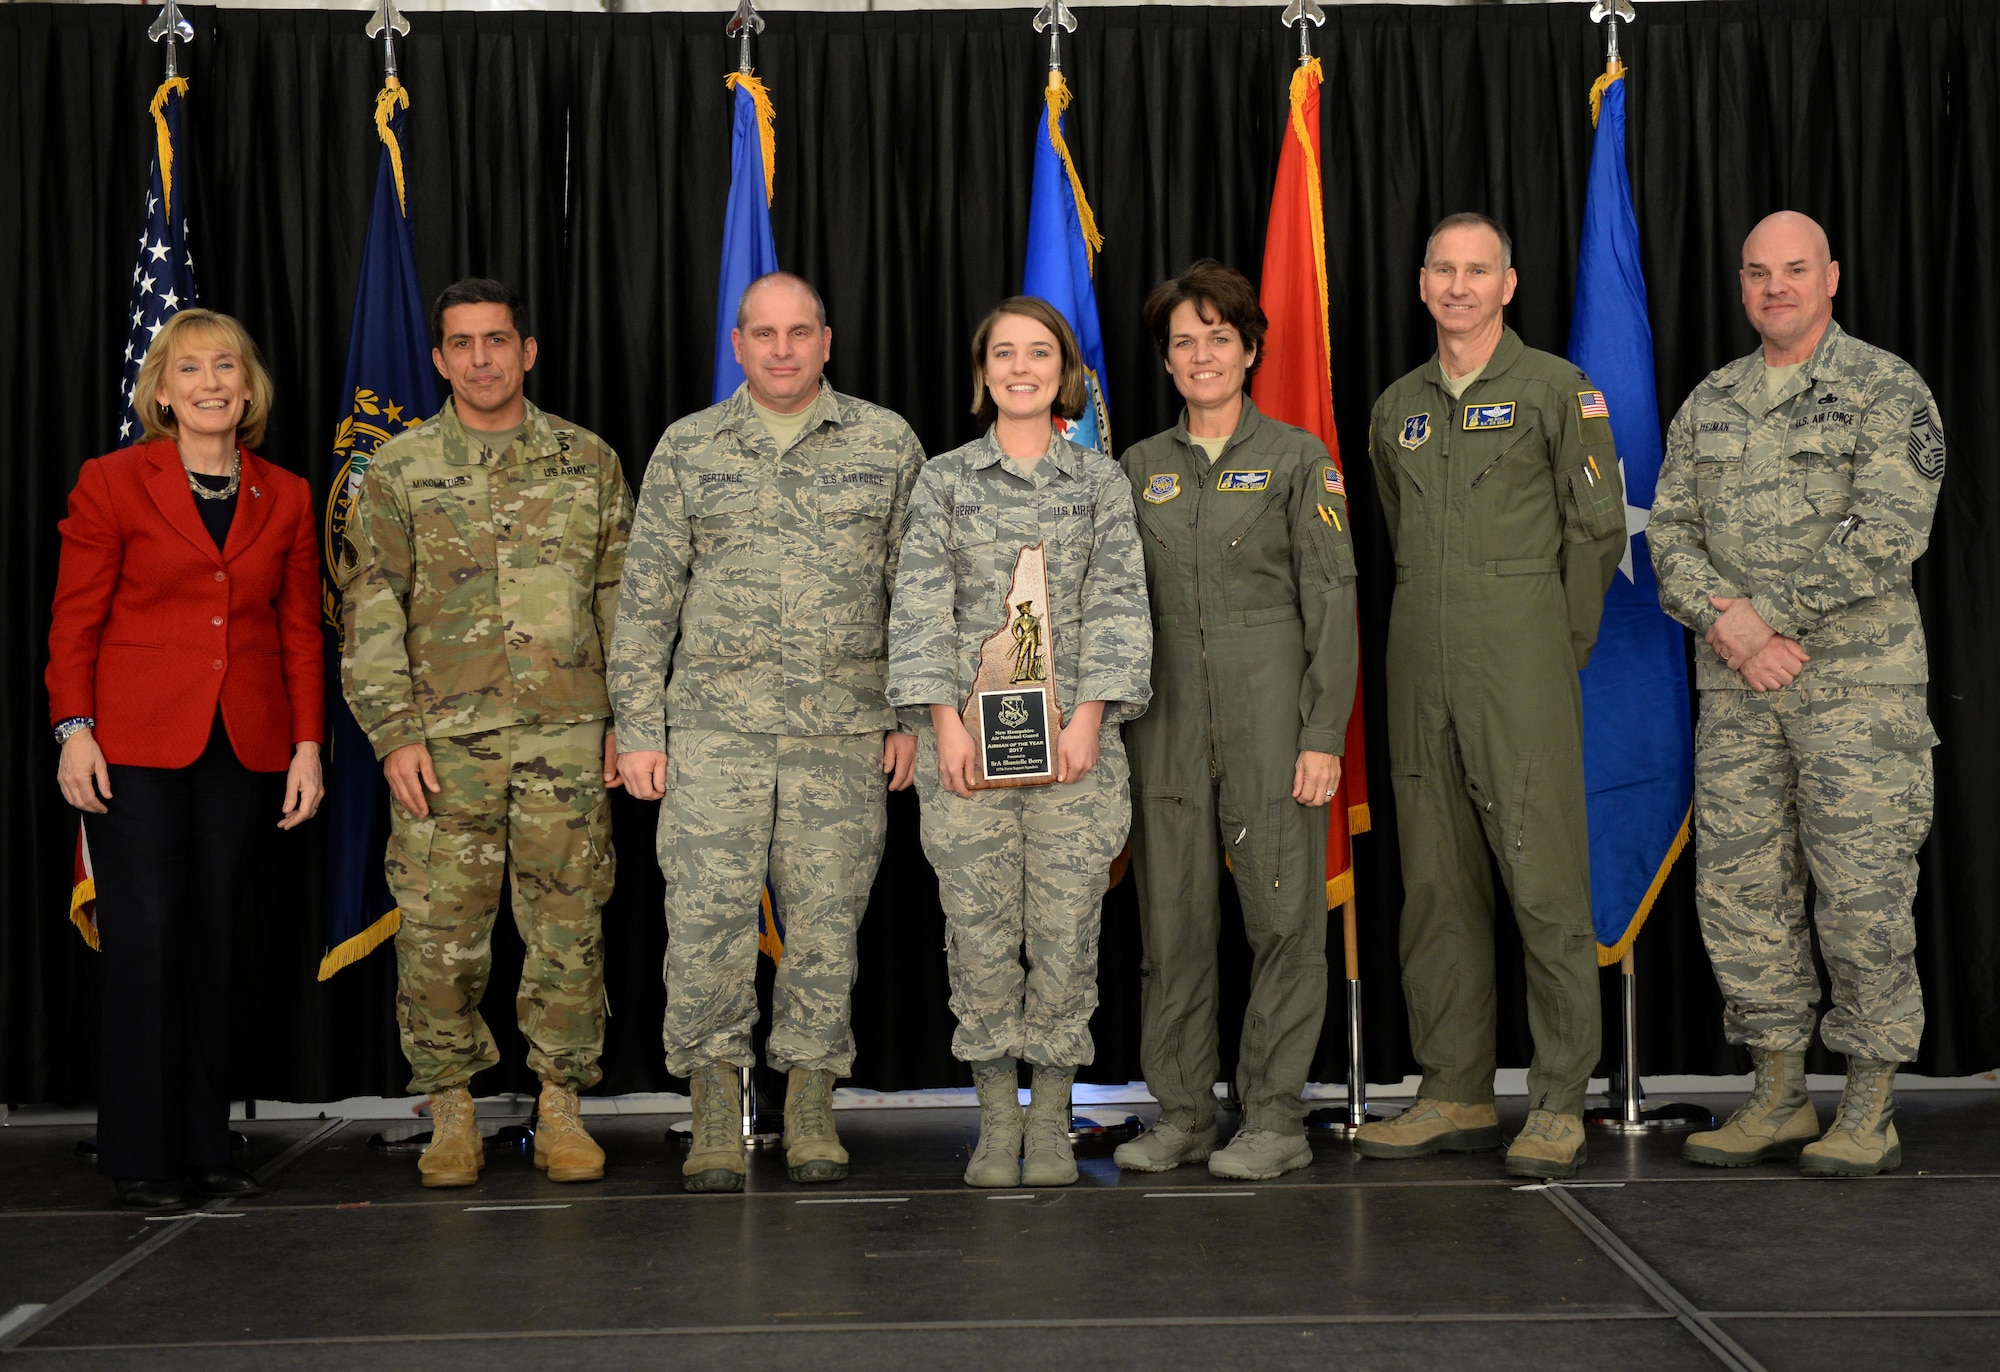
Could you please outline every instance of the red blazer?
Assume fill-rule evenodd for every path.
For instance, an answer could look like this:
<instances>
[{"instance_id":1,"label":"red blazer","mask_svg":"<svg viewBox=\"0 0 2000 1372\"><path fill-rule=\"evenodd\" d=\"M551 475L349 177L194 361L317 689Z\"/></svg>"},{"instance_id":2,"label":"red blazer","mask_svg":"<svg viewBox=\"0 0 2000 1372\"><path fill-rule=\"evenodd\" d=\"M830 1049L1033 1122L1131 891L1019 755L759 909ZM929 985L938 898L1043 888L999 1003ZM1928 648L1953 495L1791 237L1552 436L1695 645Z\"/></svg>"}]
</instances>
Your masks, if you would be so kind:
<instances>
[{"instance_id":1,"label":"red blazer","mask_svg":"<svg viewBox=\"0 0 2000 1372\"><path fill-rule=\"evenodd\" d=\"M46 676L52 723L76 716L94 717L96 739L109 763L168 768L190 766L205 750L219 705L236 757L252 771L286 771L296 742L323 742L325 688L315 521L309 483L241 449L240 487L226 547L219 552L199 514L174 442L158 440L85 462L60 527L62 542Z\"/></svg>"}]
</instances>

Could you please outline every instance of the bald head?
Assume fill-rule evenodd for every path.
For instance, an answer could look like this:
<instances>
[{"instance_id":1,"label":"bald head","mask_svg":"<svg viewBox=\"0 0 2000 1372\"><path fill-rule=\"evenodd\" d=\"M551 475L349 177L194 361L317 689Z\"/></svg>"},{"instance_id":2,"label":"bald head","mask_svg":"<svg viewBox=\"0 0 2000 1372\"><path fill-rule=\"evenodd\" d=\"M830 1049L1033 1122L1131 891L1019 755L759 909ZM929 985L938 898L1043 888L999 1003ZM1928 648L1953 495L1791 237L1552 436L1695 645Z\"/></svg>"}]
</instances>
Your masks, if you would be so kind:
<instances>
[{"instance_id":1,"label":"bald head","mask_svg":"<svg viewBox=\"0 0 2000 1372\"><path fill-rule=\"evenodd\" d=\"M1827 329L1839 280L1839 265L1831 259L1830 244L1824 229L1810 217L1793 211L1778 211L1759 222L1744 241L1740 277L1745 314L1763 342L1767 365L1779 366L1806 361Z\"/></svg>"}]
</instances>

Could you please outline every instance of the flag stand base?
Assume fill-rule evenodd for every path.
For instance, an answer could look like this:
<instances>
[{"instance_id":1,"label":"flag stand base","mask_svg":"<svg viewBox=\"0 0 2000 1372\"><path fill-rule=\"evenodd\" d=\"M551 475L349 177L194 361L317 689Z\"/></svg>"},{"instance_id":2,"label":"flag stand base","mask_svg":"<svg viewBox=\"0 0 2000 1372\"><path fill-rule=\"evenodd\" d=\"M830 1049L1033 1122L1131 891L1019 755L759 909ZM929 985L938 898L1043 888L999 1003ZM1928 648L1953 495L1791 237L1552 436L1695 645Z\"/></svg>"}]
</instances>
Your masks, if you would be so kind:
<instances>
[{"instance_id":1,"label":"flag stand base","mask_svg":"<svg viewBox=\"0 0 2000 1372\"><path fill-rule=\"evenodd\" d=\"M1621 962L1621 1000L1624 1059L1619 1074L1612 1080L1612 1102L1605 1107L1584 1113L1584 1124L1614 1133L1633 1135L1659 1131L1702 1130L1715 1128L1714 1115L1704 1108L1682 1102L1647 1108L1644 1104L1642 1083L1639 1075L1638 1024L1635 969L1632 951L1628 949Z\"/></svg>"},{"instance_id":2,"label":"flag stand base","mask_svg":"<svg viewBox=\"0 0 2000 1372\"><path fill-rule=\"evenodd\" d=\"M739 1072L740 1090L740 1136L745 1150L774 1149L782 1143L782 1133L763 1130L757 1104L751 1068L740 1068ZM667 1142L688 1145L691 1136L692 1118L671 1124L666 1132Z\"/></svg>"},{"instance_id":3,"label":"flag stand base","mask_svg":"<svg viewBox=\"0 0 2000 1372\"><path fill-rule=\"evenodd\" d=\"M1304 1119L1309 1133L1338 1138L1349 1138L1366 1124L1381 1122L1385 1117L1371 1112L1368 1107L1366 1076L1361 1047L1361 983L1351 970L1347 982L1349 1055L1347 1072L1348 1100L1344 1107L1327 1107L1309 1112Z\"/></svg>"},{"instance_id":4,"label":"flag stand base","mask_svg":"<svg viewBox=\"0 0 2000 1372\"><path fill-rule=\"evenodd\" d=\"M1135 1115L1127 1115L1122 1121L1106 1124L1086 1116L1073 1114L1068 1136L1072 1143L1087 1142L1121 1142L1136 1136L1142 1130L1142 1121Z\"/></svg>"}]
</instances>

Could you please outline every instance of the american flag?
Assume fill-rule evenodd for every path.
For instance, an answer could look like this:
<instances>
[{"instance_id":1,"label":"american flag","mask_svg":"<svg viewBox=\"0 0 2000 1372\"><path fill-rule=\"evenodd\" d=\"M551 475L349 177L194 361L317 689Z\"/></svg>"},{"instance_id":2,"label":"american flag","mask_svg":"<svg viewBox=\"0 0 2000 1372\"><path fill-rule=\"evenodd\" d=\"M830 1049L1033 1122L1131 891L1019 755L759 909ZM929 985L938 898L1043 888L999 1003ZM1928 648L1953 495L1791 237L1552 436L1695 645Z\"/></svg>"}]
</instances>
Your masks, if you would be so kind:
<instances>
[{"instance_id":1,"label":"american flag","mask_svg":"<svg viewBox=\"0 0 2000 1372\"><path fill-rule=\"evenodd\" d=\"M174 312L198 304L188 237L186 178L176 175L176 150L181 144L182 107L188 83L177 76L162 83L151 104L157 135L157 146L145 202L145 220L132 277L131 302L126 315L128 333L124 353L118 440L121 446L138 442L143 430L135 408L134 385L153 336Z\"/></svg>"},{"instance_id":2,"label":"american flag","mask_svg":"<svg viewBox=\"0 0 2000 1372\"><path fill-rule=\"evenodd\" d=\"M1578 393L1581 418L1599 418L1608 420L1609 416L1607 403L1601 391L1593 390Z\"/></svg>"}]
</instances>

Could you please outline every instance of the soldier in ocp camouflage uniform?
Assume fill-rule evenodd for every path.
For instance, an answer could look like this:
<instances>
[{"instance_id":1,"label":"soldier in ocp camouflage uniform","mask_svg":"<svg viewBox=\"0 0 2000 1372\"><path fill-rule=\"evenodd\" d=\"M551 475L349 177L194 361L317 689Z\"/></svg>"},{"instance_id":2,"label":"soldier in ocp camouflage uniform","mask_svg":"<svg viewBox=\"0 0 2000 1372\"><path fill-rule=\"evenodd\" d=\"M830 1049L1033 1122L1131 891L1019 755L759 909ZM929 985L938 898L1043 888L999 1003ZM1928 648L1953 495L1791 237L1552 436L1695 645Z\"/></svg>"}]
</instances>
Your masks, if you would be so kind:
<instances>
[{"instance_id":1,"label":"soldier in ocp camouflage uniform","mask_svg":"<svg viewBox=\"0 0 2000 1372\"><path fill-rule=\"evenodd\" d=\"M972 1186L1067 1185L1078 1177L1068 1138L1070 1091L1076 1069L1094 1057L1088 1022L1095 1005L1098 934L1109 867L1127 837L1131 813L1129 774L1118 724L1141 714L1151 695L1152 632L1130 487L1118 465L1055 432L1051 411L1075 418L1087 400L1078 347L1059 313L1040 299L1015 296L980 325L972 348L977 417L995 424L981 439L931 461L916 489L892 619L889 698L920 731L917 773L925 851L936 871L946 919L956 1058L971 1063L982 1110L980 1139L964 1178ZM1044 544L1048 595L1048 659L1062 720L1054 785L972 791L972 742L959 715L973 688L981 646L1013 617L1006 599L1021 549ZM1025 1122L1017 1099L1018 1060L1034 1066L1032 1102Z\"/></svg>"},{"instance_id":2,"label":"soldier in ocp camouflage uniform","mask_svg":"<svg viewBox=\"0 0 2000 1372\"><path fill-rule=\"evenodd\" d=\"M689 1078L695 1119L683 1177L689 1191L740 1190L744 1175L735 1069L752 1066L758 907L767 879L786 935L776 974L768 1059L788 1075L784 1136L791 1179L814 1183L846 1177L849 1160L834 1131L830 1091L855 1058L848 1017L857 935L886 837L886 790L909 785L916 740L898 731L884 696L886 619L908 501L925 456L911 428L895 413L836 392L821 377L831 337L817 292L796 276L774 272L745 288L733 340L747 379L728 400L676 422L660 439L643 484L611 654L610 681L624 752L620 762L633 795L661 798L658 837L669 936L664 1037L668 1070Z\"/></svg>"},{"instance_id":3,"label":"soldier in ocp camouflage uniform","mask_svg":"<svg viewBox=\"0 0 2000 1372\"><path fill-rule=\"evenodd\" d=\"M415 1092L431 1094L434 1136L418 1165L426 1186L471 1185L484 1161L467 1082L499 1055L479 1010L491 964L490 939L503 877L512 874L515 919L527 950L516 1004L531 1067L542 1081L534 1160L555 1182L601 1178L604 1155L582 1126L577 1092L597 1082L604 1033L600 909L614 882L607 786L618 784L602 653L612 627L632 504L616 455L593 434L539 411L521 393L537 352L519 299L501 283L473 278L446 289L430 314L436 364L455 392L438 415L381 447L367 469L345 548L343 693L383 765L394 799L386 878L402 913L397 938L399 1026Z\"/></svg>"},{"instance_id":4,"label":"soldier in ocp camouflage uniform","mask_svg":"<svg viewBox=\"0 0 2000 1372\"><path fill-rule=\"evenodd\" d=\"M1900 1164L1891 1090L1897 1065L1916 1057L1923 1025L1912 906L1933 797L1926 649L1910 568L1926 548L1946 451L1932 394L1907 362L1846 335L1830 316L1840 273L1818 224L1787 211L1763 220L1743 245L1743 305L1764 346L1708 376L1672 423L1648 533L1665 609L1705 638L1696 648L1701 707L1696 742L1697 909L1724 1001L1727 1038L1750 1048L1758 1075L1750 1100L1720 1129L1689 1137L1685 1157L1729 1167L1798 1154L1808 1175L1869 1175ZM1808 869L1818 893L1812 917L1832 979L1833 1007L1819 1027L1827 1044L1850 1059L1840 1114L1822 1138L1803 1072L1819 993L1803 899Z\"/></svg>"}]
</instances>

